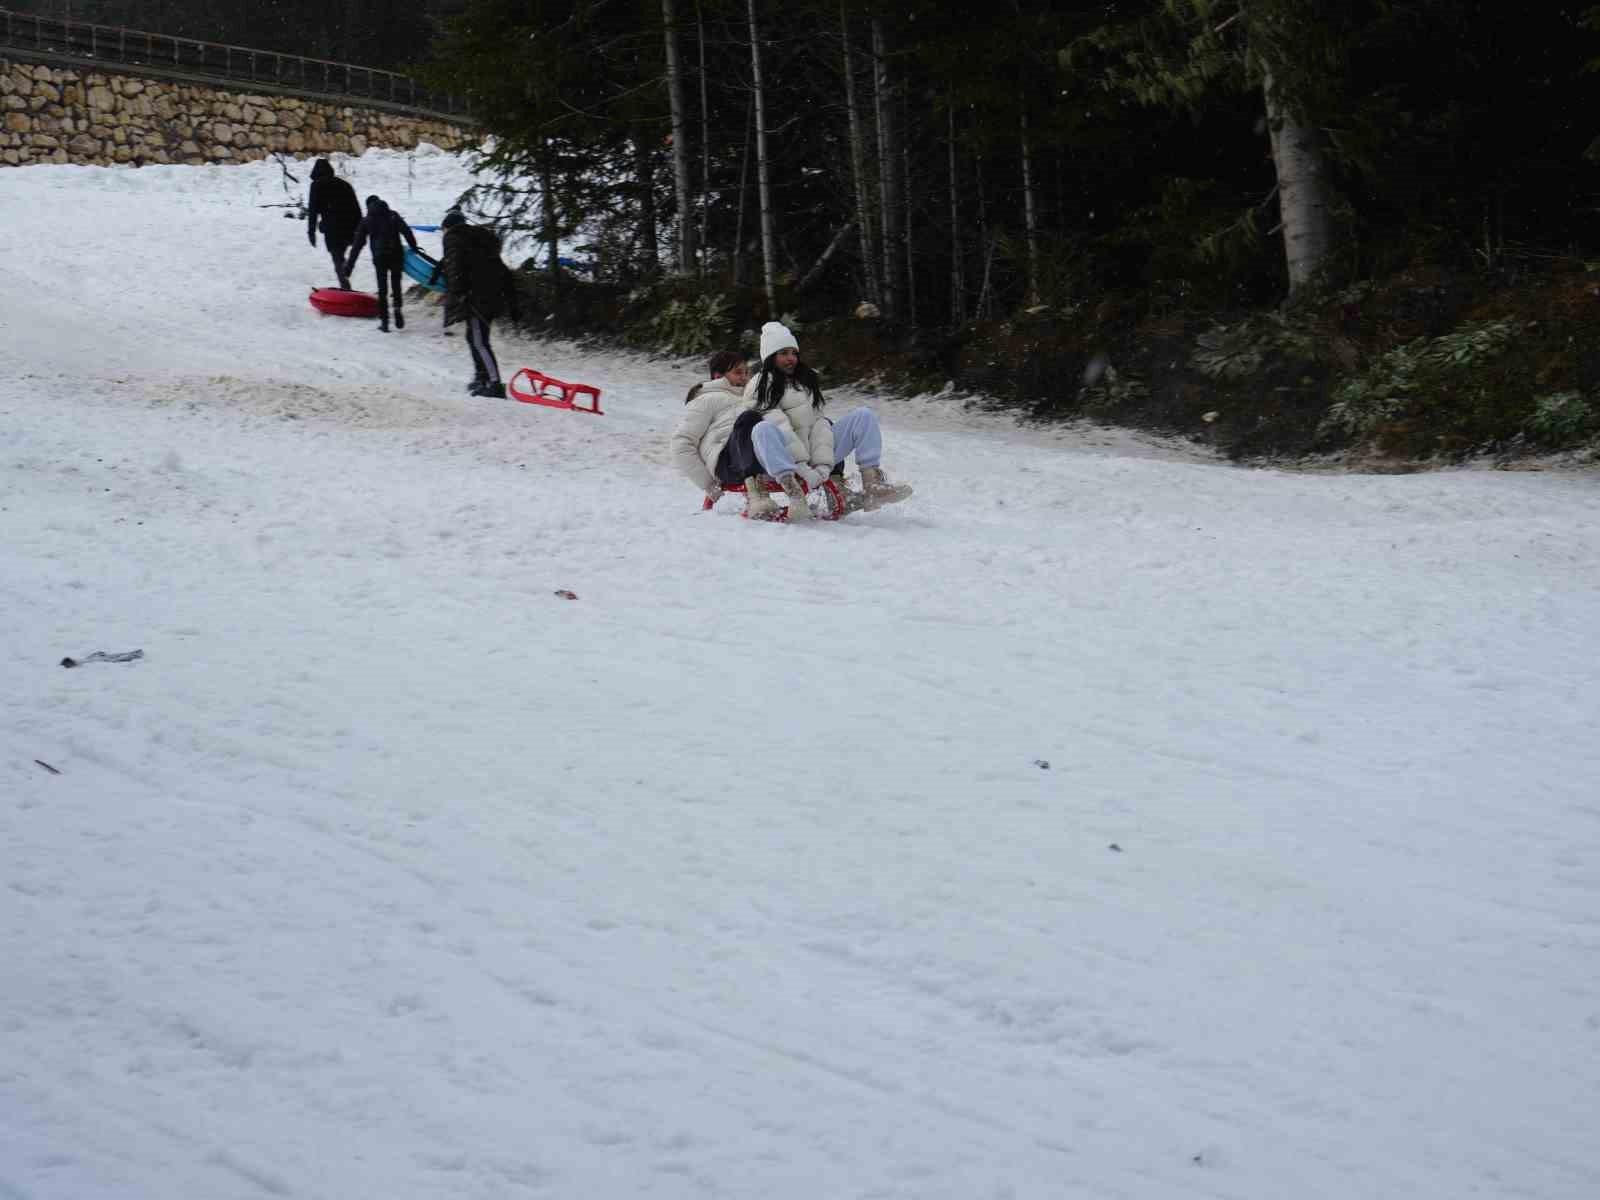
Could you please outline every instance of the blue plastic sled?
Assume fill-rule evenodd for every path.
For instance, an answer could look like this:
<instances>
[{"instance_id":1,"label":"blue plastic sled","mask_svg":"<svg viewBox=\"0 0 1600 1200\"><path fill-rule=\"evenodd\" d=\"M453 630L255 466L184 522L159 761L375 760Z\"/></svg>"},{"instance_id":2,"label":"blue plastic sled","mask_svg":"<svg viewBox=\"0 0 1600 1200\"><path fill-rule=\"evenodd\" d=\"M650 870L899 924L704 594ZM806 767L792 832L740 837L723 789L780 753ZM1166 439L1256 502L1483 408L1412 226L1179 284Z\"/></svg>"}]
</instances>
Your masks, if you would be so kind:
<instances>
[{"instance_id":1,"label":"blue plastic sled","mask_svg":"<svg viewBox=\"0 0 1600 1200\"><path fill-rule=\"evenodd\" d=\"M429 283L438 261L424 252L408 247L404 250L403 270L408 277L431 291L442 292L446 291L442 274L438 282Z\"/></svg>"}]
</instances>

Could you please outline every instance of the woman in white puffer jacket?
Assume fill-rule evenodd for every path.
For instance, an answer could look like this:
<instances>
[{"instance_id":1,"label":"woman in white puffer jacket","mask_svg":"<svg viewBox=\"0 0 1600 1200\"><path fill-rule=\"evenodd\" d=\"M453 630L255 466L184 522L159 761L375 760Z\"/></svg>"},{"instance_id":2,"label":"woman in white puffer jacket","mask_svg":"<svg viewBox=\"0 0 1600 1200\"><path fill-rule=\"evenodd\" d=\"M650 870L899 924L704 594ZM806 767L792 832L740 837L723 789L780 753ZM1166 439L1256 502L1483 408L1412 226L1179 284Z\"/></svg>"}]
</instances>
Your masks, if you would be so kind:
<instances>
[{"instance_id":1,"label":"woman in white puffer jacket","mask_svg":"<svg viewBox=\"0 0 1600 1200\"><path fill-rule=\"evenodd\" d=\"M800 480L814 488L836 472L847 507L873 509L908 498L913 492L909 485L888 483L881 468L882 437L875 411L859 406L833 422L824 413L825 401L816 372L801 360L795 335L779 321L765 323L760 336L761 371L747 383L743 397L750 410L763 418L749 431L755 456L788 495L790 521L810 517ZM842 464L853 452L861 469L863 488L859 494L843 489Z\"/></svg>"},{"instance_id":2,"label":"woman in white puffer jacket","mask_svg":"<svg viewBox=\"0 0 1600 1200\"><path fill-rule=\"evenodd\" d=\"M709 379L692 387L685 400L685 411L671 437L671 451L674 463L712 499L721 495L722 487L717 475L717 463L729 439L739 412L744 409L743 388L749 377L749 370L743 355L735 351L723 350L713 355L708 363Z\"/></svg>"}]
</instances>

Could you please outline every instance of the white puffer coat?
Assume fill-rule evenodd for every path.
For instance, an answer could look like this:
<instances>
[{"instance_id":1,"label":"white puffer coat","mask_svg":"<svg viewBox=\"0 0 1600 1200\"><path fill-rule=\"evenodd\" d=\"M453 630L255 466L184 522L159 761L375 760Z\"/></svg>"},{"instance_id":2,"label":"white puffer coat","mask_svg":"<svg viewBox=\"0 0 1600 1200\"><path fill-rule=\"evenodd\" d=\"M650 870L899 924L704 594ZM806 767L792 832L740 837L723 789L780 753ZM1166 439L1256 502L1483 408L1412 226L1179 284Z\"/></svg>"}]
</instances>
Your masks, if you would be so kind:
<instances>
[{"instance_id":1,"label":"white puffer coat","mask_svg":"<svg viewBox=\"0 0 1600 1200\"><path fill-rule=\"evenodd\" d=\"M724 378L716 378L700 385L697 394L687 403L684 413L671 437L671 454L677 467L705 492L715 485L715 465L730 436L738 415L746 406L743 394Z\"/></svg>"},{"instance_id":2,"label":"white puffer coat","mask_svg":"<svg viewBox=\"0 0 1600 1200\"><path fill-rule=\"evenodd\" d=\"M783 425L790 453L797 463L807 461L823 471L830 471L835 464L832 425L821 409L813 407L811 394L793 384L792 380L787 383L778 407L763 415L766 420L777 420ZM745 407L753 407L756 402L756 392L761 378L759 372L748 383L744 392Z\"/></svg>"}]
</instances>

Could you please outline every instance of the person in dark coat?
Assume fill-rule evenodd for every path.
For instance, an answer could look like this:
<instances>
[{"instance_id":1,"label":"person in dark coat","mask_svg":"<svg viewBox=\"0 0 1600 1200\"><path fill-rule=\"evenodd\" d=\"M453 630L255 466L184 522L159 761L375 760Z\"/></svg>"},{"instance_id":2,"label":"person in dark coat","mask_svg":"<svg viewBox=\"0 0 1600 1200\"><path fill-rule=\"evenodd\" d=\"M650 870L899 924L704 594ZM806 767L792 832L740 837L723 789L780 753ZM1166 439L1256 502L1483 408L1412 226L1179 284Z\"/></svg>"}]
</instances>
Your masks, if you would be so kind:
<instances>
[{"instance_id":1,"label":"person in dark coat","mask_svg":"<svg viewBox=\"0 0 1600 1200\"><path fill-rule=\"evenodd\" d=\"M467 390L473 395L504 398L507 393L490 342L492 320L504 315L519 319L519 307L514 275L500 258L500 238L488 227L468 224L460 210L453 209L442 219L443 256L431 279L436 283L442 273L446 288L444 322L446 328L461 321L466 324L466 339L473 359L474 377Z\"/></svg>"},{"instance_id":2,"label":"person in dark coat","mask_svg":"<svg viewBox=\"0 0 1600 1200\"><path fill-rule=\"evenodd\" d=\"M308 238L314 247L320 220L325 246L331 258L340 288L349 289L350 283L345 258L355 230L361 218L361 209L353 188L349 182L335 176L331 163L326 158L317 160L312 169L308 205Z\"/></svg>"},{"instance_id":3,"label":"person in dark coat","mask_svg":"<svg viewBox=\"0 0 1600 1200\"><path fill-rule=\"evenodd\" d=\"M397 329L404 329L402 278L404 259L402 240L417 250L416 238L409 225L401 215L393 210L378 196L372 195L366 198L366 215L356 227L354 238L345 266L346 275L351 272L364 246L370 245L372 262L376 272L380 322L379 330L387 332L389 328L389 296L392 289L394 322Z\"/></svg>"}]
</instances>

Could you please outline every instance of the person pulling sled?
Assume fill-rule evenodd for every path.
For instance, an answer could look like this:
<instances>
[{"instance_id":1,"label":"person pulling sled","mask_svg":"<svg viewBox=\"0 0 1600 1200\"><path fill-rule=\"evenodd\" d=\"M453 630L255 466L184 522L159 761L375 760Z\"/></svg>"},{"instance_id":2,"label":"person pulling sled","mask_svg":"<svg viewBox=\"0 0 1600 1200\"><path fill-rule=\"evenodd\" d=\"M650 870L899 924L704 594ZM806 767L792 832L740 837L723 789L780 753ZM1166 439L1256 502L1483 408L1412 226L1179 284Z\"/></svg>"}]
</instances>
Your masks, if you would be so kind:
<instances>
[{"instance_id":1,"label":"person pulling sled","mask_svg":"<svg viewBox=\"0 0 1600 1200\"><path fill-rule=\"evenodd\" d=\"M350 274L364 246L370 246L372 263L376 272L380 322L379 331L389 332L389 297L392 289L394 322L397 329L404 329L402 281L404 262L404 241L414 250L418 248L414 233L403 217L392 209L376 194L366 198L366 215L356 227L353 244L345 266L345 275Z\"/></svg>"},{"instance_id":2,"label":"person pulling sled","mask_svg":"<svg viewBox=\"0 0 1600 1200\"><path fill-rule=\"evenodd\" d=\"M325 247L330 257L340 289L350 290L350 281L345 262L349 246L362 216L362 211L351 183L336 176L329 159L321 158L313 165L307 207L307 225L310 244L315 247L320 222Z\"/></svg>"},{"instance_id":3,"label":"person pulling sled","mask_svg":"<svg viewBox=\"0 0 1600 1200\"><path fill-rule=\"evenodd\" d=\"M443 255L429 283L437 283L442 275L445 286L444 327L463 321L466 326L466 339L473 361L474 375L466 390L473 396L506 398L506 391L491 343L492 322L503 314L520 320L519 300L514 275L500 258L501 241L491 228L467 223L461 211L453 209L442 219Z\"/></svg>"}]
</instances>

